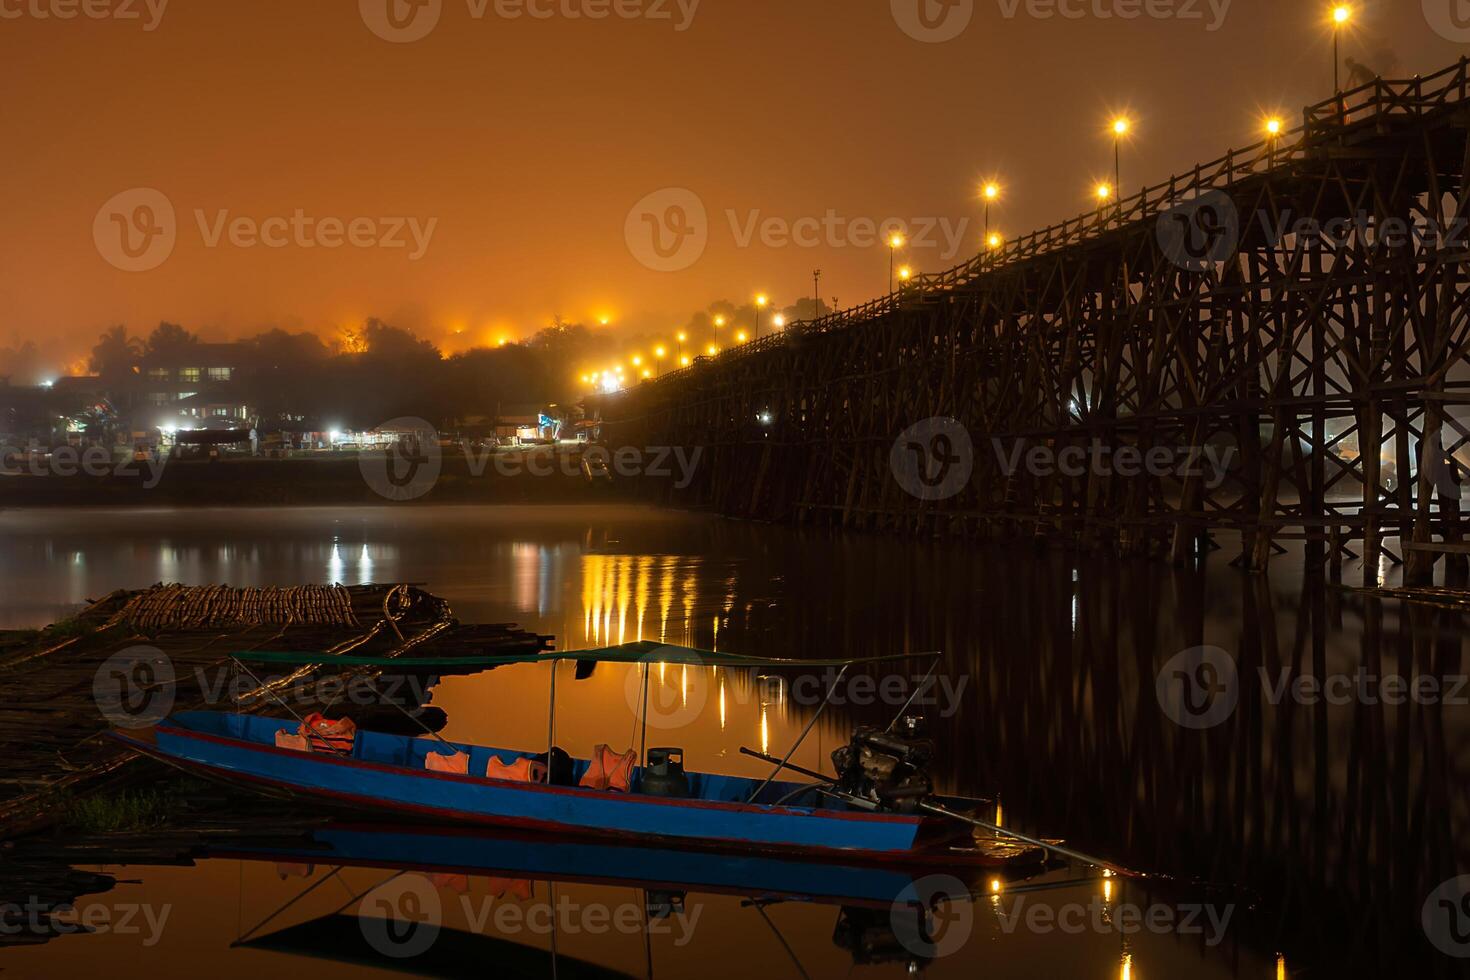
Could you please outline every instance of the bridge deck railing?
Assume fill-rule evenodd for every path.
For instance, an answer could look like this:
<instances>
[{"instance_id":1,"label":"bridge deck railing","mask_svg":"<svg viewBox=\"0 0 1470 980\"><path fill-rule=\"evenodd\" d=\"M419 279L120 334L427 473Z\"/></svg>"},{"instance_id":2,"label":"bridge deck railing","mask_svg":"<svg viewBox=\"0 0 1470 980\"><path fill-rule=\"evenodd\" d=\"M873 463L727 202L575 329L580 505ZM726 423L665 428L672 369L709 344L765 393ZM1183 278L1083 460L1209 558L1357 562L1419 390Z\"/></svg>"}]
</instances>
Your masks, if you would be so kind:
<instances>
[{"instance_id":1,"label":"bridge deck railing","mask_svg":"<svg viewBox=\"0 0 1470 980\"><path fill-rule=\"evenodd\" d=\"M1153 186L1145 186L1138 194L1096 210L1032 232L942 272L918 275L898 290L849 309L790 324L784 331L725 350L714 357L699 357L693 367L664 375L660 381L673 379L713 361L732 359L786 344L793 335L823 333L871 320L913 302L959 289L997 269L1104 238L1133 224L1148 221L1210 190L1229 190L1242 180L1287 168L1353 131L1378 125L1387 117L1417 117L1470 102L1470 56L1430 76L1401 81L1379 79L1304 108L1302 125L1245 147L1228 151L1223 157Z\"/></svg>"}]
</instances>

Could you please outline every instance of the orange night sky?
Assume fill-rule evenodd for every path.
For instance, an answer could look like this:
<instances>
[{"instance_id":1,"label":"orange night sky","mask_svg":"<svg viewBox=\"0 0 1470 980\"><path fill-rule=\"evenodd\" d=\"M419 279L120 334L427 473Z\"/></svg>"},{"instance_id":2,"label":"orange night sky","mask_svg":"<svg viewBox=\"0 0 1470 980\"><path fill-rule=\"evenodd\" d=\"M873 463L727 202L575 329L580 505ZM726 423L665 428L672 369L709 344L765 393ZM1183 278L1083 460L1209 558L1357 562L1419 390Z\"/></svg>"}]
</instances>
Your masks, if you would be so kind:
<instances>
[{"instance_id":1,"label":"orange night sky","mask_svg":"<svg viewBox=\"0 0 1470 980\"><path fill-rule=\"evenodd\" d=\"M1331 56L1325 5L1258 0L1156 0L1195 18L1099 18L1136 0L1063 0L1079 18L1035 16L1056 6L1021 0L974 0L971 23L954 41L924 44L901 29L901 8L919 0L588 0L501 0L513 12L533 2L548 18L498 16L496 0L436 0L438 20L421 40L393 44L372 30L389 0L85 0L107 16L59 18L84 0L0 0L0 78L4 79L0 347L32 339L57 366L83 354L104 327L119 322L142 334L164 318L219 340L277 326L330 333L373 315L413 329L450 349L527 335L556 315L640 333L668 330L716 299L742 303L764 290L780 308L810 294L812 269L823 268L822 296L853 305L887 289L888 247L847 241L869 222L935 223L934 242L905 249L898 260L928 272L957 264L979 248L982 226L976 188L993 174L1006 188L992 224L1012 236L1087 210L1089 189L1112 170L1107 118L1124 109L1136 123L1122 160L1125 190L1251 142L1269 110L1295 124L1303 104L1329 95ZM1370 0L1345 38L1343 54L1397 77L1438 69L1470 49L1434 31L1418 2ZM124 272L99 249L93 224L122 233L100 210L111 198L141 188L158 192L175 211L173 252L147 271ZM641 223L630 211L644 197L669 187L690 190L707 212L703 255L677 272L653 270L630 244ZM781 225L833 214L844 220L799 244L782 240ZM325 248L331 221L356 225L361 243ZM365 244L391 231L398 218L403 249ZM586 13L611 7L656 16L589 18ZM431 10L394 0L400 24ZM272 248L250 239L249 228L282 232ZM305 237L283 229L298 212L313 224ZM430 235L416 248L409 218Z\"/></svg>"}]
</instances>

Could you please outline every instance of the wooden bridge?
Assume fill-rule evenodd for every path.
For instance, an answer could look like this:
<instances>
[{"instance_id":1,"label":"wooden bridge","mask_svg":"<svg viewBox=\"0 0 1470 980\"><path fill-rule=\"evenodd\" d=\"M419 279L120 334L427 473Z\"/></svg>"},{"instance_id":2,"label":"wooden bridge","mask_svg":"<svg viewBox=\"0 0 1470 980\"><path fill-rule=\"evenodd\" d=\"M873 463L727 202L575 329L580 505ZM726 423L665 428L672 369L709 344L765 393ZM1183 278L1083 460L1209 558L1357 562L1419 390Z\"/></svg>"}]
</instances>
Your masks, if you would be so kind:
<instances>
[{"instance_id":1,"label":"wooden bridge","mask_svg":"<svg viewBox=\"0 0 1470 980\"><path fill-rule=\"evenodd\" d=\"M1466 270L1470 257L1470 59L1429 77L1374 83L1305 109L1301 126L1081 217L1038 231L862 306L803 323L597 402L608 446L705 446L696 480L683 490L659 487L671 501L744 517L929 534L1046 537L1087 547L1189 560L1206 548L1239 544L1239 562L1257 569L1295 540L1320 563L1361 557L1368 584L1376 584L1383 563L1407 560L1410 581L1427 582L1442 557L1457 576L1467 553L1460 493L1470 434L1470 308Z\"/></svg>"}]
</instances>

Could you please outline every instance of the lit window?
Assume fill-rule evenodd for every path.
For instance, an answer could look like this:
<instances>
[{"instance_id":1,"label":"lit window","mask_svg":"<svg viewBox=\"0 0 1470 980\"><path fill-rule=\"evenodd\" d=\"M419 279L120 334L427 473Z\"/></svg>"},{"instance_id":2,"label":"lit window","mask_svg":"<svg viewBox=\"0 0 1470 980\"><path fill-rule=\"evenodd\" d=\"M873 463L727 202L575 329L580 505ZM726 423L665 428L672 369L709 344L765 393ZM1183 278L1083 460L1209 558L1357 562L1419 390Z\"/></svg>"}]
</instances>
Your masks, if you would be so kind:
<instances>
[{"instance_id":1,"label":"lit window","mask_svg":"<svg viewBox=\"0 0 1470 980\"><path fill-rule=\"evenodd\" d=\"M182 382L198 382L201 377L201 369L196 366L191 368L181 368L179 372L179 380Z\"/></svg>"},{"instance_id":2,"label":"lit window","mask_svg":"<svg viewBox=\"0 0 1470 980\"><path fill-rule=\"evenodd\" d=\"M208 377L211 382L226 382L231 380L232 369L228 367L212 367L208 369Z\"/></svg>"},{"instance_id":3,"label":"lit window","mask_svg":"<svg viewBox=\"0 0 1470 980\"><path fill-rule=\"evenodd\" d=\"M167 368L149 368L147 374L150 379L161 380L168 380L170 372Z\"/></svg>"}]
</instances>

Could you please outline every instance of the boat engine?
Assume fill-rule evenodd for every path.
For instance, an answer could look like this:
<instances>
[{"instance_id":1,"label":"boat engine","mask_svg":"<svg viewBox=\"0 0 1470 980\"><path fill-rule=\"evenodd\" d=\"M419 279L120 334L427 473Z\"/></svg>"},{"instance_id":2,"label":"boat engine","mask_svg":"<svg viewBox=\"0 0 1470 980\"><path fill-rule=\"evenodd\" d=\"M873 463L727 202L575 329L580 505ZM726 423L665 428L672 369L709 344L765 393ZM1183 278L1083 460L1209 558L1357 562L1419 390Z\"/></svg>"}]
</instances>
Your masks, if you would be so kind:
<instances>
[{"instance_id":1,"label":"boat engine","mask_svg":"<svg viewBox=\"0 0 1470 980\"><path fill-rule=\"evenodd\" d=\"M836 786L841 792L872 802L879 810L904 813L913 813L920 802L933 791L928 769L934 755L934 742L925 735L923 720L916 716L905 716L889 731L868 727L857 728L850 743L832 752L832 760L838 776Z\"/></svg>"}]
</instances>

